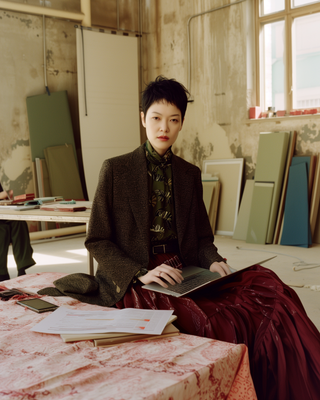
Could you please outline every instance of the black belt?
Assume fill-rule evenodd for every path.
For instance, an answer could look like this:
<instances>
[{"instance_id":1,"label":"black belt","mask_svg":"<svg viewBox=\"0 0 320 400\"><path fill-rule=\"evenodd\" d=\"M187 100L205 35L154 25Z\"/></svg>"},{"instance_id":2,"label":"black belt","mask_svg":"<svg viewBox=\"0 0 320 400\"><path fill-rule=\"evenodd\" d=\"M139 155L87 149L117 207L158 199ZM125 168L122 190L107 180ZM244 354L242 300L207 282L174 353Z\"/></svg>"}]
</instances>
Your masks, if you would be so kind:
<instances>
[{"instance_id":1,"label":"black belt","mask_svg":"<svg viewBox=\"0 0 320 400\"><path fill-rule=\"evenodd\" d=\"M177 241L173 241L165 244L155 245L156 246L151 246L151 250L152 254L156 254L173 253L178 253L179 251L179 246Z\"/></svg>"}]
</instances>

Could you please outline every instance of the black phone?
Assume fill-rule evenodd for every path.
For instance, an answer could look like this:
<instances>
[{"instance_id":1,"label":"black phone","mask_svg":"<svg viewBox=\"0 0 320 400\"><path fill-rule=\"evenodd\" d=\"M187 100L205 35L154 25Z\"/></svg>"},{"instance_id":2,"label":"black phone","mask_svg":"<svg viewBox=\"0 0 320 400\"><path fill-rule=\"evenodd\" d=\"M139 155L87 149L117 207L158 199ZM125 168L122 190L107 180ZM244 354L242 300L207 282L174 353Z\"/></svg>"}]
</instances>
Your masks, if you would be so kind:
<instances>
[{"instance_id":1,"label":"black phone","mask_svg":"<svg viewBox=\"0 0 320 400\"><path fill-rule=\"evenodd\" d=\"M46 301L36 298L32 298L34 299L28 299L17 301L17 304L28 308L38 313L57 310L58 306Z\"/></svg>"},{"instance_id":2,"label":"black phone","mask_svg":"<svg viewBox=\"0 0 320 400\"><path fill-rule=\"evenodd\" d=\"M19 295L28 296L28 294L19 290L20 289L11 288L13 289L9 289L2 291L0 291L0 299L5 301L9 300L14 296Z\"/></svg>"}]
</instances>

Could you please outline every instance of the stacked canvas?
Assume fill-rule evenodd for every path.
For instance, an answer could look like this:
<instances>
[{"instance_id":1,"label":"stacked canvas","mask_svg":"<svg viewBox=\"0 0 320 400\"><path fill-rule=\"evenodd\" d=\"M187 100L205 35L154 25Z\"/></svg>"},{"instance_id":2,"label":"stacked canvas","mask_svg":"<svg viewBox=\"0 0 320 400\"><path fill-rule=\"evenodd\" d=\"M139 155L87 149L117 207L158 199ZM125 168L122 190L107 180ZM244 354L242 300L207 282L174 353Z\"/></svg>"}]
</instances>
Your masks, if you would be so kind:
<instances>
[{"instance_id":1,"label":"stacked canvas","mask_svg":"<svg viewBox=\"0 0 320 400\"><path fill-rule=\"evenodd\" d=\"M272 243L276 221L286 161L290 134L289 132L277 132L273 133L261 133L260 135L253 193L247 233L246 241L250 243Z\"/></svg>"},{"instance_id":2,"label":"stacked canvas","mask_svg":"<svg viewBox=\"0 0 320 400\"><path fill-rule=\"evenodd\" d=\"M203 198L208 215L213 234L215 233L216 222L218 209L219 200L220 192L220 183L218 178L211 177L207 177L202 179L203 193Z\"/></svg>"},{"instance_id":3,"label":"stacked canvas","mask_svg":"<svg viewBox=\"0 0 320 400\"><path fill-rule=\"evenodd\" d=\"M307 247L314 242L320 242L320 216L319 212L320 192L320 160L319 155L293 157L295 149L297 132L279 132L277 133L261 134L260 138L255 180L247 180L240 207L237 223L233 238L253 243L269 243Z\"/></svg>"}]
</instances>

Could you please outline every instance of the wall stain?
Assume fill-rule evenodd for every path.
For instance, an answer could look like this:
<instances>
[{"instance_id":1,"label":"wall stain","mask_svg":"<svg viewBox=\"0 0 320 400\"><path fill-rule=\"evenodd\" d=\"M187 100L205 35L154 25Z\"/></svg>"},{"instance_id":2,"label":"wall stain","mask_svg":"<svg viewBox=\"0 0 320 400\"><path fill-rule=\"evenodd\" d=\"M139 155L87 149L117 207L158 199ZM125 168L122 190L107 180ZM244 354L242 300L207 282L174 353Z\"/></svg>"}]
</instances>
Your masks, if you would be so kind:
<instances>
[{"instance_id":1,"label":"wall stain","mask_svg":"<svg viewBox=\"0 0 320 400\"><path fill-rule=\"evenodd\" d=\"M163 20L165 25L168 24L175 22L176 22L176 13L174 12L172 13L164 14Z\"/></svg>"},{"instance_id":2,"label":"wall stain","mask_svg":"<svg viewBox=\"0 0 320 400\"><path fill-rule=\"evenodd\" d=\"M24 23L26 23L24 24L28 27L26 28L30 28L31 23L32 25L32 20L30 19L26 19L20 18L20 21Z\"/></svg>"},{"instance_id":3,"label":"wall stain","mask_svg":"<svg viewBox=\"0 0 320 400\"><path fill-rule=\"evenodd\" d=\"M320 134L318 130L318 133L316 129L312 129L306 124L301 130L301 135L300 133L301 140L304 140L314 142L319 141L319 138ZM312 128L314 128L317 126L314 124L313 123Z\"/></svg>"},{"instance_id":4,"label":"wall stain","mask_svg":"<svg viewBox=\"0 0 320 400\"><path fill-rule=\"evenodd\" d=\"M251 156L244 156L243 153L241 144L239 145L234 144L236 143L231 143L230 148L231 152L234 154L235 158L244 158L245 165L244 166L244 172L245 180L248 179L252 179L254 175L255 170L255 166L254 164Z\"/></svg>"},{"instance_id":5,"label":"wall stain","mask_svg":"<svg viewBox=\"0 0 320 400\"><path fill-rule=\"evenodd\" d=\"M297 156L298 155L310 155L314 153L315 149L313 149L314 145L319 143L320 139L320 130L315 129L317 125L313 123L311 127L306 124L301 128L301 130L297 138L296 149Z\"/></svg>"},{"instance_id":6,"label":"wall stain","mask_svg":"<svg viewBox=\"0 0 320 400\"><path fill-rule=\"evenodd\" d=\"M230 146L231 153L232 152L235 156L235 158L243 158L242 148L241 144L237 146L235 143L232 143Z\"/></svg>"},{"instance_id":7,"label":"wall stain","mask_svg":"<svg viewBox=\"0 0 320 400\"><path fill-rule=\"evenodd\" d=\"M26 191L30 183L33 179L33 175L30 167L28 167L14 180L10 180L8 176L4 172L1 178L1 182L3 183L4 188L8 190L9 188L13 190L14 194L17 194L15 195L26 193Z\"/></svg>"},{"instance_id":8,"label":"wall stain","mask_svg":"<svg viewBox=\"0 0 320 400\"><path fill-rule=\"evenodd\" d=\"M63 33L65 38L69 37L68 36L68 34L64 31L61 32Z\"/></svg>"},{"instance_id":9,"label":"wall stain","mask_svg":"<svg viewBox=\"0 0 320 400\"><path fill-rule=\"evenodd\" d=\"M31 68L30 71L30 76L34 79L38 77L38 73L36 69L37 68Z\"/></svg>"},{"instance_id":10,"label":"wall stain","mask_svg":"<svg viewBox=\"0 0 320 400\"><path fill-rule=\"evenodd\" d=\"M46 59L48 64L52 64L53 66L54 62L53 55L53 51L51 50L47 50L47 52Z\"/></svg>"},{"instance_id":11,"label":"wall stain","mask_svg":"<svg viewBox=\"0 0 320 400\"><path fill-rule=\"evenodd\" d=\"M19 139L17 140L16 140L14 144L11 145L11 149L14 150L21 146L29 146L29 139Z\"/></svg>"},{"instance_id":12,"label":"wall stain","mask_svg":"<svg viewBox=\"0 0 320 400\"><path fill-rule=\"evenodd\" d=\"M199 141L198 132L192 141L187 140L183 139L180 147L176 146L175 149L175 153L181 157L181 158L188 159L192 164L197 165L202 170L203 161L209 158L213 152L214 148L213 144L210 142L205 145L205 146L201 144L200 139ZM187 151L188 157L186 154Z\"/></svg>"},{"instance_id":13,"label":"wall stain","mask_svg":"<svg viewBox=\"0 0 320 400\"><path fill-rule=\"evenodd\" d=\"M20 115L20 110L18 108L14 108L13 113L13 118L11 124L14 129L15 131L16 129L16 131L20 129L20 125L19 121Z\"/></svg>"},{"instance_id":14,"label":"wall stain","mask_svg":"<svg viewBox=\"0 0 320 400\"><path fill-rule=\"evenodd\" d=\"M49 74L55 76L59 75L60 71L56 69L52 70L53 69L49 69L47 70Z\"/></svg>"}]
</instances>

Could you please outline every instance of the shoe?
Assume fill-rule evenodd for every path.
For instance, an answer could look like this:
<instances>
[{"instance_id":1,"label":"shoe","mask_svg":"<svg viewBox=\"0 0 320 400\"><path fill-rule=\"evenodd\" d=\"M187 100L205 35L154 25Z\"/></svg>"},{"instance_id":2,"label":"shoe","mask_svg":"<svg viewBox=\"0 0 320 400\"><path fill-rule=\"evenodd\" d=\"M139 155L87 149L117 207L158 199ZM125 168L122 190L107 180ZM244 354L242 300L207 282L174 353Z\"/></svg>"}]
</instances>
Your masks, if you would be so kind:
<instances>
[{"instance_id":1,"label":"shoe","mask_svg":"<svg viewBox=\"0 0 320 400\"><path fill-rule=\"evenodd\" d=\"M0 281L3 281L11 279L10 278L9 274L3 274L5 275L0 275Z\"/></svg>"}]
</instances>

